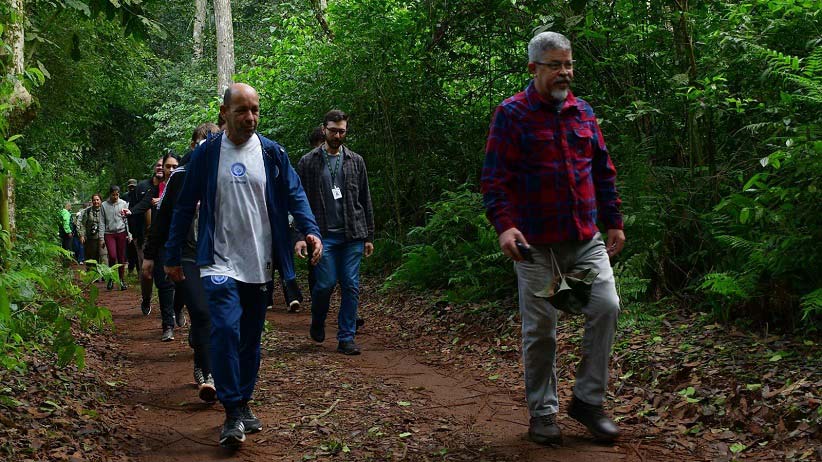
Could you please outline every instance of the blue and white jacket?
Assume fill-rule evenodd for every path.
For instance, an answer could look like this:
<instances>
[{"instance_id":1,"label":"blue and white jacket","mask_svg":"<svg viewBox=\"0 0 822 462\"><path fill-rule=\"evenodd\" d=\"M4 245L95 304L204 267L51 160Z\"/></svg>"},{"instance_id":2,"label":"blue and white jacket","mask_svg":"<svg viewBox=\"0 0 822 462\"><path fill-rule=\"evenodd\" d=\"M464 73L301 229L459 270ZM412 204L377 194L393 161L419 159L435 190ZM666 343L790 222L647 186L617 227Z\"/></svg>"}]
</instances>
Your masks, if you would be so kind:
<instances>
[{"instance_id":1,"label":"blue and white jacket","mask_svg":"<svg viewBox=\"0 0 822 462\"><path fill-rule=\"evenodd\" d=\"M166 266L180 266L181 252L198 203L200 203L197 239L197 266L205 266L214 264L215 205L222 133L211 135L190 154L191 158L186 167L187 174L175 206L166 244ZM303 235L312 234L321 238L319 229L298 176L293 168L285 151L279 144L256 133L261 143L267 183L265 198L273 236L272 260L279 266L282 275L287 281L295 277L288 218L289 213L293 214L295 226ZM244 236L236 236L236 245L243 245Z\"/></svg>"}]
</instances>

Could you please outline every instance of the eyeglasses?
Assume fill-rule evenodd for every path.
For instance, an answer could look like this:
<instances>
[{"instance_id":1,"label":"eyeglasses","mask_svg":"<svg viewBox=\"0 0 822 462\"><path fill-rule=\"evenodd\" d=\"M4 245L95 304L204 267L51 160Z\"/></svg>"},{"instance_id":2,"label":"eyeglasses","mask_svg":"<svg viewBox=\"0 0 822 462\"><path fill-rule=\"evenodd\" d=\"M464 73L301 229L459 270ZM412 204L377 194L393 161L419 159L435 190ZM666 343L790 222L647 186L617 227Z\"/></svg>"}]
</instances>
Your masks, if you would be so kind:
<instances>
[{"instance_id":1,"label":"eyeglasses","mask_svg":"<svg viewBox=\"0 0 822 462\"><path fill-rule=\"evenodd\" d=\"M575 60L563 62L558 61L542 62L536 61L532 62L537 65L543 65L547 67L553 71L557 71L564 67L566 69L570 71L574 70Z\"/></svg>"},{"instance_id":2,"label":"eyeglasses","mask_svg":"<svg viewBox=\"0 0 822 462\"><path fill-rule=\"evenodd\" d=\"M347 132L347 130L345 129L333 128L325 128L334 135L344 136Z\"/></svg>"}]
</instances>

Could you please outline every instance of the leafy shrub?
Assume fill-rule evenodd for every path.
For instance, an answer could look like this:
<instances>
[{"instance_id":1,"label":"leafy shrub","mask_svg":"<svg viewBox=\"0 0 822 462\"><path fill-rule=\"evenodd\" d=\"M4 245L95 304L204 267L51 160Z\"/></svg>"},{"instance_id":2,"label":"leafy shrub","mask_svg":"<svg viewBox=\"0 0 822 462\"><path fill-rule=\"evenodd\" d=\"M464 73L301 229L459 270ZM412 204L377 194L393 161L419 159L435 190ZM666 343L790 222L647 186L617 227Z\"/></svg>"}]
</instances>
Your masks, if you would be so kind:
<instances>
[{"instance_id":1,"label":"leafy shrub","mask_svg":"<svg viewBox=\"0 0 822 462\"><path fill-rule=\"evenodd\" d=\"M822 130L822 60L822 49L817 48L807 59L807 64L800 70L798 58L758 47L752 47L769 62L769 74L797 87L793 96L783 92L784 103L798 105L797 116L805 115L806 119L795 124L789 121L781 125L769 142L776 150L759 161L763 169L751 176L739 192L728 195L716 207L710 216L714 238L724 251L721 262L713 272L708 273L700 287L709 295L720 298L713 303L723 306L722 318L728 318L731 307L743 307L767 321L780 320L793 325L800 321L811 327L817 326L820 319L820 292L822 288L822 275L814 270L822 259L819 243L822 238L822 214L817 210L822 198L822 142L817 140Z\"/></svg>"},{"instance_id":2,"label":"leafy shrub","mask_svg":"<svg viewBox=\"0 0 822 462\"><path fill-rule=\"evenodd\" d=\"M445 192L439 201L427 205L428 217L426 225L414 228L407 234L408 242L403 249L402 263L386 281L385 288L406 287L423 290L446 289L448 301L460 303L501 298L514 293L515 277L509 261L499 249L497 234L486 219L480 195L465 185L455 191Z\"/></svg>"}]
</instances>

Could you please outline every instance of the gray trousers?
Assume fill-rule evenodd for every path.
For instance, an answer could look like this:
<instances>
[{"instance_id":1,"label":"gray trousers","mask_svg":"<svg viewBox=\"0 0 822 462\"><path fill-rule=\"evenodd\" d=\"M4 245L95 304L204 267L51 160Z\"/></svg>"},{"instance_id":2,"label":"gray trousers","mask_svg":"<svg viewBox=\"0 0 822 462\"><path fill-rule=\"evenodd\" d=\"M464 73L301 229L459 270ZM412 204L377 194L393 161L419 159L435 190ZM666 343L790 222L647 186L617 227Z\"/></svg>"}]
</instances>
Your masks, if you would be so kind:
<instances>
[{"instance_id":1,"label":"gray trousers","mask_svg":"<svg viewBox=\"0 0 822 462\"><path fill-rule=\"evenodd\" d=\"M604 401L608 380L608 367L619 310L619 302L612 270L603 240L598 232L592 240L532 246L535 263L519 262L514 264L518 282L519 304L522 323L523 361L525 372L526 398L531 417L558 413L558 403L556 377L556 335L557 311L546 299L535 297L535 293L545 288L553 277L551 249L563 274L590 267L596 268L600 273L593 284L590 301L582 310L586 318L581 350L582 358L578 365L573 393L579 399L592 405L601 405Z\"/></svg>"}]
</instances>

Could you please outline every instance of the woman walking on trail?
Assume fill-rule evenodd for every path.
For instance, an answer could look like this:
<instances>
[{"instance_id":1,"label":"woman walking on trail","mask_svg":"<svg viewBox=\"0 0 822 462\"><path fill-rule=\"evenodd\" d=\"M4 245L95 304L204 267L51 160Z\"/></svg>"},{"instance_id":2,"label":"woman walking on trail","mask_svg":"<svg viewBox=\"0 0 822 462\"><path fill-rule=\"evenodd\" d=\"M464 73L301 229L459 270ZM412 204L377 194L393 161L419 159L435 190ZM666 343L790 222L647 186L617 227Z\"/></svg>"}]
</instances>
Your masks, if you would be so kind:
<instances>
[{"instance_id":1,"label":"woman walking on trail","mask_svg":"<svg viewBox=\"0 0 822 462\"><path fill-rule=\"evenodd\" d=\"M182 256L182 265L186 278L175 286L175 296L178 291L182 292L188 308L191 324L189 335L189 345L194 351L194 378L198 388L198 396L205 402L216 402L216 390L211 370L211 361L209 353L211 321L203 285L199 275L199 268L196 264L196 233L197 219L195 218L189 230ZM167 239L172 215L179 191L186 177L185 165L191 157L190 153L181 160L179 168L170 173L144 249L144 270L163 272L163 247ZM197 127L192 135L191 149L194 148L211 133L220 132L214 123L206 123Z\"/></svg>"},{"instance_id":2,"label":"woman walking on trail","mask_svg":"<svg viewBox=\"0 0 822 462\"><path fill-rule=\"evenodd\" d=\"M84 248L84 261L92 260L99 263L104 259L107 255L104 239L102 220L101 221L102 212L101 208L102 202L101 194L94 194L91 198L91 205L82 211L78 224L78 232L80 240Z\"/></svg>"},{"instance_id":3,"label":"woman walking on trail","mask_svg":"<svg viewBox=\"0 0 822 462\"><path fill-rule=\"evenodd\" d=\"M175 300L176 296L175 285L163 272L163 260L155 261L162 257L162 253L156 253L151 257L146 256L144 248L143 262L141 270L142 279L152 281L157 289L160 308L162 332L161 341L165 342L174 341L174 327L185 327L185 318L182 312L182 305L178 304L180 311L175 311ZM169 151L158 161L161 167L160 176L155 176L155 179L159 179L135 206L125 212L127 216L145 214L149 235L154 225L154 221L160 200L172 171L177 168L180 159L173 151ZM143 311L144 315L149 313L151 309Z\"/></svg>"},{"instance_id":4,"label":"woman walking on trail","mask_svg":"<svg viewBox=\"0 0 822 462\"><path fill-rule=\"evenodd\" d=\"M128 210L128 206L127 202L119 198L120 190L119 186L113 184L109 190L109 199L102 204L101 220L103 227L104 237L106 248L108 252L108 265L112 266L118 263L122 265L118 269L120 281L120 290L126 290L128 286L125 281L126 248L126 244L131 238L125 216L124 210ZM113 281L109 280L107 284L107 290L113 289Z\"/></svg>"}]
</instances>

